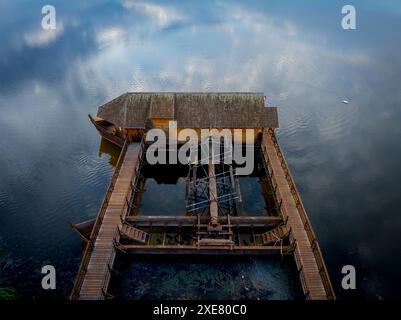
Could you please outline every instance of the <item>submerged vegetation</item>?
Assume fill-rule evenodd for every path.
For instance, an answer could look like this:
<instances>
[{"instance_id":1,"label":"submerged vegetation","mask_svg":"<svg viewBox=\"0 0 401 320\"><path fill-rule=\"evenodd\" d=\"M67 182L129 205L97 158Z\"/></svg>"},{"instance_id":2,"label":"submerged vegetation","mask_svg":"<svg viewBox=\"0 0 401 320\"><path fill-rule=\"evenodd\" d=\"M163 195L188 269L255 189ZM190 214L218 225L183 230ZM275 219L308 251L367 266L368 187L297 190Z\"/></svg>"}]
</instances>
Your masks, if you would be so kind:
<instances>
[{"instance_id":1,"label":"submerged vegetation","mask_svg":"<svg viewBox=\"0 0 401 320\"><path fill-rule=\"evenodd\" d=\"M14 288L6 286L3 286L2 274L5 267L5 260L4 262L5 253L0 244L0 300L13 300L18 299L19 296L17 291Z\"/></svg>"},{"instance_id":2,"label":"submerged vegetation","mask_svg":"<svg viewBox=\"0 0 401 320\"><path fill-rule=\"evenodd\" d=\"M161 257L137 257L134 262L128 257L121 257L115 266L118 271L111 284L111 291L114 296L121 299L132 299L137 300L148 299L152 300L165 299L169 300L208 299L228 299L239 300L243 299L258 300L275 300L296 299L301 296L300 287L295 277L292 260L272 258L267 259L259 257L244 257L240 258L226 257L220 258L218 262L210 257L185 257L181 256L174 261Z\"/></svg>"},{"instance_id":3,"label":"submerged vegetation","mask_svg":"<svg viewBox=\"0 0 401 320\"><path fill-rule=\"evenodd\" d=\"M0 286L0 300L15 300L18 298L18 294L16 290L13 288L7 287L1 288Z\"/></svg>"}]
</instances>

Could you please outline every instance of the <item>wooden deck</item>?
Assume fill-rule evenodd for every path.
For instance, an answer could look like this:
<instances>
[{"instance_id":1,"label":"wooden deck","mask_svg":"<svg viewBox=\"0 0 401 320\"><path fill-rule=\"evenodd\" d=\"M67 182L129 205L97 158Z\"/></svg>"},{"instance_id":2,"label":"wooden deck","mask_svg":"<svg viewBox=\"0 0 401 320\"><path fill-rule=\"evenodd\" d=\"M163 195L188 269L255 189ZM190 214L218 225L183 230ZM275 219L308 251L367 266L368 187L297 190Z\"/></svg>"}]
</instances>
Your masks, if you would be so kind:
<instances>
[{"instance_id":1,"label":"wooden deck","mask_svg":"<svg viewBox=\"0 0 401 320\"><path fill-rule=\"evenodd\" d=\"M110 296L107 292L117 249L130 254L186 254L217 255L290 254L294 256L305 299L336 299L323 258L322 254L299 194L275 136L274 128L279 128L277 108L265 106L263 93L127 93L99 107L96 118L89 117L101 136L122 148L117 165L96 219L78 224L71 224L85 243L85 249L70 299L104 300ZM154 212L158 216L129 216L131 208L140 205L145 178L141 176L141 159L144 147L144 142L131 144L127 141L146 137L146 131L153 127L165 129L170 120L177 121L177 129L191 128L198 132L204 128L215 129L236 129L253 128L256 138L254 142L259 146L261 132L262 164L266 173L261 181L268 211L276 216L257 215L262 212L253 212L253 216L242 216L239 201L235 210L224 211L223 203L217 201L218 191L225 194L226 185L215 179L217 169L210 158L208 170L198 177L209 184L200 186L209 199L203 201L210 209L206 212L195 212L192 202L187 205L187 212L192 215L164 216L163 207L160 212ZM197 178L196 171L193 165L193 176L188 176L188 188ZM230 166L231 182L233 182L233 168ZM171 232L176 233L178 239L170 236ZM244 136L241 141L245 143Z\"/></svg>"},{"instance_id":2,"label":"wooden deck","mask_svg":"<svg viewBox=\"0 0 401 320\"><path fill-rule=\"evenodd\" d=\"M294 256L298 269L303 290L307 299L318 300L335 299L334 292L316 239L311 227L303 205L277 141L273 130L264 130L262 142L262 150L264 157L266 168L272 184L279 207L284 219L287 219L287 228L290 228L290 236L295 245Z\"/></svg>"},{"instance_id":3,"label":"wooden deck","mask_svg":"<svg viewBox=\"0 0 401 320\"><path fill-rule=\"evenodd\" d=\"M139 165L139 160L142 144L138 143L126 144L119 159L120 165L116 167L115 182L110 184L108 192L110 196L105 198L101 211L98 216L98 232L92 232L91 238L84 253L80 268L71 298L73 299L94 300L100 300L105 298L110 277L110 270L112 267L116 253L115 243L119 241L120 233L119 231L122 225L122 221L129 210L129 203L132 192L132 186L136 178L136 171ZM96 222L94 229L96 229Z\"/></svg>"}]
</instances>

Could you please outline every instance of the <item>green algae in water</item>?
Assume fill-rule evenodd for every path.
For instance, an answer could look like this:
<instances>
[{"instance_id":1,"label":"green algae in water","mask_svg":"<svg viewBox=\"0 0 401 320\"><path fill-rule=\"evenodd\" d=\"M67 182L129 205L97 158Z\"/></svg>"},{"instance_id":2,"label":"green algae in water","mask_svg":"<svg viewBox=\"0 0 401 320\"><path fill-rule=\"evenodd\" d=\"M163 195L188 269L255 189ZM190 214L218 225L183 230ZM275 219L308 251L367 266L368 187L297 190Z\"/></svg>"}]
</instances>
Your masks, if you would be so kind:
<instances>
[{"instance_id":1,"label":"green algae in water","mask_svg":"<svg viewBox=\"0 0 401 320\"><path fill-rule=\"evenodd\" d=\"M7 287L3 288L0 288L0 300L14 300L18 299L19 296L17 291L13 288Z\"/></svg>"},{"instance_id":2,"label":"green algae in water","mask_svg":"<svg viewBox=\"0 0 401 320\"><path fill-rule=\"evenodd\" d=\"M2 284L3 281L2 280L1 275L3 271L4 265L3 266L4 263L3 258L4 260L5 253L2 247L0 245L0 300L15 300L19 298L19 294L18 294L17 290L11 287L3 287Z\"/></svg>"},{"instance_id":3,"label":"green algae in water","mask_svg":"<svg viewBox=\"0 0 401 320\"><path fill-rule=\"evenodd\" d=\"M227 257L217 256L209 257L205 256L133 257L125 257L121 256L115 267L119 272L113 276L110 288L110 292L118 299L133 299L137 300L148 299L154 300L161 299L195 299L199 300L210 299L226 299L239 300L243 299L262 300L273 300L298 299L302 297L302 293L297 275L291 259L276 257Z\"/></svg>"}]
</instances>

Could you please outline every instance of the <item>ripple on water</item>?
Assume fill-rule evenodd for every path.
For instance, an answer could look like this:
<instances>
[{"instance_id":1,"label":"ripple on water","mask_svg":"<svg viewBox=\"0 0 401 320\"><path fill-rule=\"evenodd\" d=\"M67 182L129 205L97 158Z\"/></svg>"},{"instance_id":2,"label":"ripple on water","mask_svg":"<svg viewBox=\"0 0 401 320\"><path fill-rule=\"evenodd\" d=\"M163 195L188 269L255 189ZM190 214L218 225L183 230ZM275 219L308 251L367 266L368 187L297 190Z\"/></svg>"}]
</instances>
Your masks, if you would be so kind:
<instances>
[{"instance_id":1,"label":"ripple on water","mask_svg":"<svg viewBox=\"0 0 401 320\"><path fill-rule=\"evenodd\" d=\"M300 111L294 112L293 116L287 115L285 128L282 130L280 130L280 134L283 138L290 139L297 135L301 132L304 132L310 129L312 124L314 120L314 112L311 110L307 110L303 109L300 113Z\"/></svg>"},{"instance_id":2,"label":"ripple on water","mask_svg":"<svg viewBox=\"0 0 401 320\"><path fill-rule=\"evenodd\" d=\"M359 107L355 102L350 104L331 108L327 109L324 114L319 114L317 119L319 126L320 139L322 143L325 143L337 140L341 140L349 135L358 123L359 115Z\"/></svg>"},{"instance_id":3,"label":"ripple on water","mask_svg":"<svg viewBox=\"0 0 401 320\"><path fill-rule=\"evenodd\" d=\"M282 114L284 125L278 131L278 136L288 160L295 163L298 169L305 169L324 164L329 158L328 148L341 144L351 134L358 122L359 108L357 103L352 103L348 105L344 105L339 101L333 101L333 96L323 96L322 103L325 108L310 104L308 107L301 108L297 108L293 106L284 108Z\"/></svg>"}]
</instances>

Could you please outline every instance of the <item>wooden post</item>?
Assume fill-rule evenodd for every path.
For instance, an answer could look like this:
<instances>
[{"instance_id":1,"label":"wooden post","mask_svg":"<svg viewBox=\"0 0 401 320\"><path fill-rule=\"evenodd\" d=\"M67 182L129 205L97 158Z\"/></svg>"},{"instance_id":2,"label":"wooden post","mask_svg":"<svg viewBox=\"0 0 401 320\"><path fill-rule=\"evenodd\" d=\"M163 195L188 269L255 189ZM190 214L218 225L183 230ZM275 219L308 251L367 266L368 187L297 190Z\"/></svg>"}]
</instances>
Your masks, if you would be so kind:
<instances>
[{"instance_id":1,"label":"wooden post","mask_svg":"<svg viewBox=\"0 0 401 320\"><path fill-rule=\"evenodd\" d=\"M218 217L217 193L216 181L215 172L215 166L213 162L213 158L211 157L209 161L209 188L210 210L210 222L213 226L218 225L219 220Z\"/></svg>"}]
</instances>

